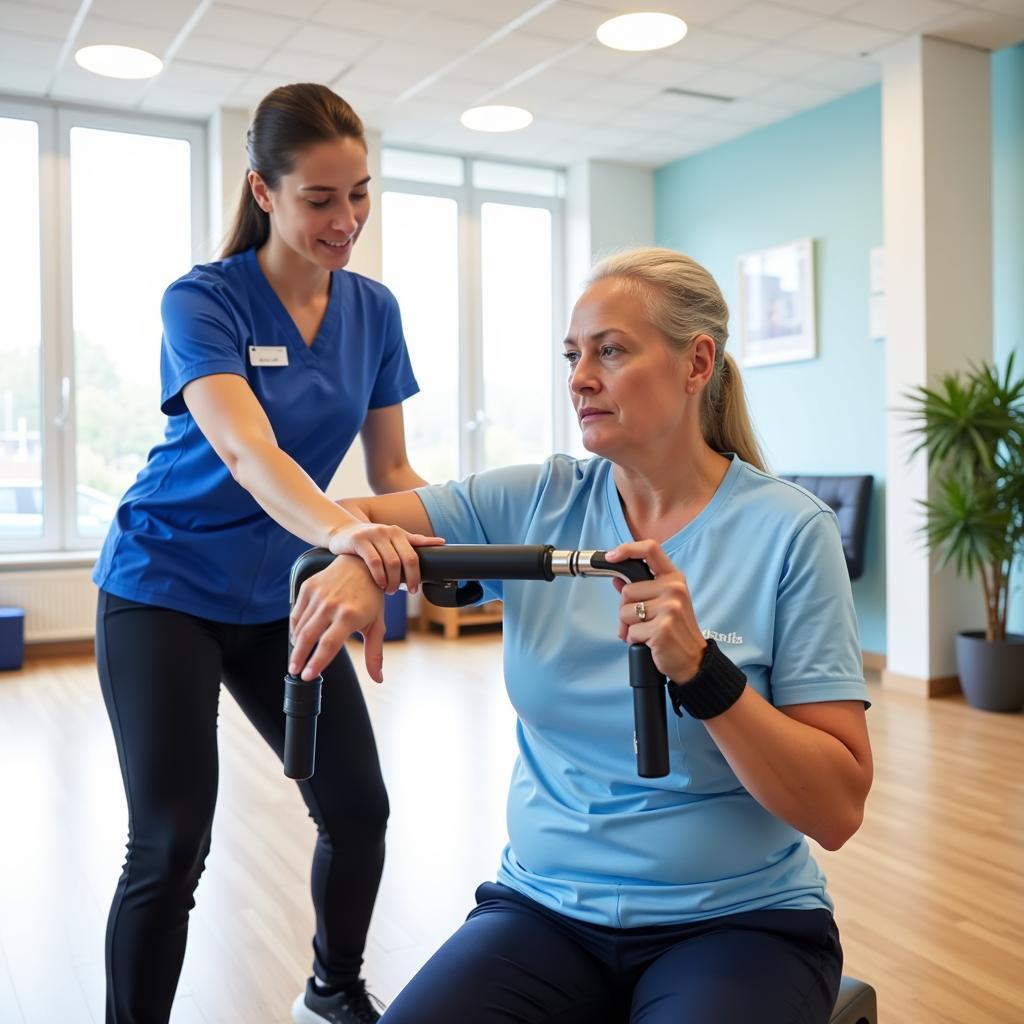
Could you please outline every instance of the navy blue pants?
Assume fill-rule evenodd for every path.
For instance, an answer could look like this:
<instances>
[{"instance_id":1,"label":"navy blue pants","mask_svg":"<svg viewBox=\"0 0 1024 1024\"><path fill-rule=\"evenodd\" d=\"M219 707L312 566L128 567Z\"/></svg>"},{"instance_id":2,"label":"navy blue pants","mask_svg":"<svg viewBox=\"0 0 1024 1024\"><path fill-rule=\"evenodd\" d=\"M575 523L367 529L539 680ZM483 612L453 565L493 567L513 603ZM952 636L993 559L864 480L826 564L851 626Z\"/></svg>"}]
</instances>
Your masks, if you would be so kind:
<instances>
[{"instance_id":1,"label":"navy blue pants","mask_svg":"<svg viewBox=\"0 0 1024 1024\"><path fill-rule=\"evenodd\" d=\"M129 810L128 856L111 905L106 936L107 1024L164 1024L168 1019L185 951L189 912L209 848L218 782L217 719L221 682L278 757L282 757L285 719L282 703L288 636L287 619L256 625L230 625L126 600L100 591L96 635L100 683L114 733ZM358 978L367 931L382 871L388 804L369 718L352 664L343 650L326 670L314 777L297 785L319 832L312 861L311 888L317 923L313 949L316 974L333 985Z\"/></svg>"},{"instance_id":2,"label":"navy blue pants","mask_svg":"<svg viewBox=\"0 0 1024 1024\"><path fill-rule=\"evenodd\" d=\"M477 889L477 904L465 923L417 974L386 1011L382 1024L664 1024L828 1024L842 975L842 952L834 920L827 910L766 910L729 915L687 925L619 929L584 923L558 914L502 885L488 882Z\"/></svg>"}]
</instances>

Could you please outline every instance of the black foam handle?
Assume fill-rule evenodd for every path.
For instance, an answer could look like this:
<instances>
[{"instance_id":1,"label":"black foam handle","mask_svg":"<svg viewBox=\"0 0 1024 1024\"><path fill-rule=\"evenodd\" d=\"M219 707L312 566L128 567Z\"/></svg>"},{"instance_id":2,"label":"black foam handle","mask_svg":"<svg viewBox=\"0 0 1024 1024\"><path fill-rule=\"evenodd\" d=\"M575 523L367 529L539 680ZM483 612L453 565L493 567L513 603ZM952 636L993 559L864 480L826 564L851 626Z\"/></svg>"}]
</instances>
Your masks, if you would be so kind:
<instances>
[{"instance_id":1,"label":"black foam handle","mask_svg":"<svg viewBox=\"0 0 1024 1024\"><path fill-rule=\"evenodd\" d=\"M551 559L552 545L445 545L418 548L421 576L424 581L499 580L552 580Z\"/></svg>"},{"instance_id":2,"label":"black foam handle","mask_svg":"<svg viewBox=\"0 0 1024 1024\"><path fill-rule=\"evenodd\" d=\"M284 692L285 734L283 760L285 777L297 780L309 779L314 773L317 721L321 705L322 675L308 681L289 674L284 678Z\"/></svg>"},{"instance_id":3,"label":"black foam handle","mask_svg":"<svg viewBox=\"0 0 1024 1024\"><path fill-rule=\"evenodd\" d=\"M630 644L628 651L629 677L633 695L636 755L638 775L644 778L658 778L666 776L669 772L666 701L666 680L654 664L653 654L645 644Z\"/></svg>"}]
</instances>

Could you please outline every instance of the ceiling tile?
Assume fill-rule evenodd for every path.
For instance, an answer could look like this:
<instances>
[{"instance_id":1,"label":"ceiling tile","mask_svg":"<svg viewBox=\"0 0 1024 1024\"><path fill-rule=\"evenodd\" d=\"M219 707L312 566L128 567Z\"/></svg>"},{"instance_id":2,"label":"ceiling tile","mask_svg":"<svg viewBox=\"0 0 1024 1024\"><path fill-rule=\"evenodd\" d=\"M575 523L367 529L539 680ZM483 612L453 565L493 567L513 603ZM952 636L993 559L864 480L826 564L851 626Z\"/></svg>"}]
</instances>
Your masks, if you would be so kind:
<instances>
[{"instance_id":1,"label":"ceiling tile","mask_svg":"<svg viewBox=\"0 0 1024 1024\"><path fill-rule=\"evenodd\" d=\"M585 97L588 101L603 103L610 112L650 101L660 95L662 91L659 87L651 84L625 82L619 78L609 78L597 81L587 89Z\"/></svg>"},{"instance_id":2,"label":"ceiling tile","mask_svg":"<svg viewBox=\"0 0 1024 1024\"><path fill-rule=\"evenodd\" d=\"M313 21L335 27L382 36L404 33L428 16L424 13L401 7L360 0L327 0L316 12ZM268 0L279 8L279 0Z\"/></svg>"},{"instance_id":3,"label":"ceiling tile","mask_svg":"<svg viewBox=\"0 0 1024 1024\"><path fill-rule=\"evenodd\" d=\"M594 43L566 54L558 60L558 67L603 76L617 73L642 61L644 57L634 52L612 50L598 43Z\"/></svg>"},{"instance_id":4,"label":"ceiling tile","mask_svg":"<svg viewBox=\"0 0 1024 1024\"><path fill-rule=\"evenodd\" d=\"M691 30L683 41L674 49L679 58L690 57L698 61L713 64L731 63L762 48L763 41L722 32L714 29L698 27Z\"/></svg>"},{"instance_id":5,"label":"ceiling tile","mask_svg":"<svg viewBox=\"0 0 1024 1024\"><path fill-rule=\"evenodd\" d=\"M2 1L0 5L0 25L6 31L42 36L61 40L65 39L74 20L75 11L53 10L33 5Z\"/></svg>"},{"instance_id":6,"label":"ceiling tile","mask_svg":"<svg viewBox=\"0 0 1024 1024\"><path fill-rule=\"evenodd\" d=\"M238 9L238 17L247 17L249 13L255 11L273 15L280 14L284 5L278 0L225 0L228 6ZM287 0L286 9L289 16L295 18L304 19L312 17L323 4L323 0ZM136 3L139 0L115 0L119 2ZM194 10L196 4L196 0L184 0L191 3Z\"/></svg>"},{"instance_id":7,"label":"ceiling tile","mask_svg":"<svg viewBox=\"0 0 1024 1024\"><path fill-rule=\"evenodd\" d=\"M169 28L177 30L184 26L196 8L196 0L162 0L158 3L141 3L137 0L93 0L89 9L89 15L159 28Z\"/></svg>"},{"instance_id":8,"label":"ceiling tile","mask_svg":"<svg viewBox=\"0 0 1024 1024\"><path fill-rule=\"evenodd\" d=\"M241 13L236 9L215 2L204 14L194 28L196 32L203 35L224 38L230 41L259 46L277 46L286 40L301 24L300 20L257 12Z\"/></svg>"},{"instance_id":9,"label":"ceiling tile","mask_svg":"<svg viewBox=\"0 0 1024 1024\"><path fill-rule=\"evenodd\" d=\"M699 75L710 73L717 68L713 65L700 63L693 61L648 56L619 73L618 77L626 81L656 85L661 87L680 86L695 80Z\"/></svg>"},{"instance_id":10,"label":"ceiling tile","mask_svg":"<svg viewBox=\"0 0 1024 1024\"><path fill-rule=\"evenodd\" d=\"M527 25L529 33L571 42L593 41L596 37L596 29L610 16L608 11L580 3L565 0L549 8L530 20Z\"/></svg>"},{"instance_id":11,"label":"ceiling tile","mask_svg":"<svg viewBox=\"0 0 1024 1024\"><path fill-rule=\"evenodd\" d=\"M864 53L868 53L897 41L899 37L892 32L844 21L834 20L823 22L811 28L795 34L787 41L792 45L851 57Z\"/></svg>"},{"instance_id":12,"label":"ceiling tile","mask_svg":"<svg viewBox=\"0 0 1024 1024\"><path fill-rule=\"evenodd\" d=\"M798 77L803 81L823 85L845 91L858 90L881 80L882 74L881 65L877 62L865 59L844 59L834 58L816 66Z\"/></svg>"},{"instance_id":13,"label":"ceiling tile","mask_svg":"<svg viewBox=\"0 0 1024 1024\"><path fill-rule=\"evenodd\" d=\"M643 104L646 110L661 111L681 119L700 116L719 109L723 105L721 101L696 97L664 93Z\"/></svg>"},{"instance_id":14,"label":"ceiling tile","mask_svg":"<svg viewBox=\"0 0 1024 1024\"><path fill-rule=\"evenodd\" d=\"M783 45L773 45L744 58L741 64L743 69L783 77L798 75L833 58L820 52L798 49Z\"/></svg>"},{"instance_id":15,"label":"ceiling tile","mask_svg":"<svg viewBox=\"0 0 1024 1024\"><path fill-rule=\"evenodd\" d=\"M189 61L251 70L259 67L272 51L270 46L253 46L221 39L194 34L190 34L177 52L176 57Z\"/></svg>"},{"instance_id":16,"label":"ceiling tile","mask_svg":"<svg viewBox=\"0 0 1024 1024\"><path fill-rule=\"evenodd\" d=\"M334 63L339 69L359 58L380 43L380 38L352 31L345 31L309 23L298 28L288 39L281 51L293 55L307 53L332 58Z\"/></svg>"},{"instance_id":17,"label":"ceiling tile","mask_svg":"<svg viewBox=\"0 0 1024 1024\"><path fill-rule=\"evenodd\" d=\"M248 76L244 70L220 68L208 65L191 63L181 60L173 60L153 84L153 88L159 86L169 92L185 91L203 93L214 99L228 95L240 87ZM211 109L216 104L210 103Z\"/></svg>"},{"instance_id":18,"label":"ceiling tile","mask_svg":"<svg viewBox=\"0 0 1024 1024\"><path fill-rule=\"evenodd\" d=\"M416 98L429 102L452 103L461 104L465 107L472 105L485 90L480 84L465 79L452 77L445 75L421 91L417 93Z\"/></svg>"},{"instance_id":19,"label":"ceiling tile","mask_svg":"<svg viewBox=\"0 0 1024 1024\"><path fill-rule=\"evenodd\" d=\"M949 40L985 49L997 50L1020 43L1024 38L1024 18L1007 16L992 10L965 10L937 23L930 29L930 34Z\"/></svg>"},{"instance_id":20,"label":"ceiling tile","mask_svg":"<svg viewBox=\"0 0 1024 1024\"><path fill-rule=\"evenodd\" d=\"M792 10L769 3L757 2L745 7L730 16L715 22L715 29L765 40L779 40L808 27L821 20L819 16L806 12Z\"/></svg>"},{"instance_id":21,"label":"ceiling tile","mask_svg":"<svg viewBox=\"0 0 1024 1024\"><path fill-rule=\"evenodd\" d=\"M351 64L342 57L333 58L284 50L280 50L269 57L260 68L261 72L284 76L293 81L311 81L328 82L333 80Z\"/></svg>"},{"instance_id":22,"label":"ceiling tile","mask_svg":"<svg viewBox=\"0 0 1024 1024\"><path fill-rule=\"evenodd\" d=\"M0 66L9 62L22 64L28 66L45 67L50 74L53 70L63 45L58 40L3 31L0 31Z\"/></svg>"},{"instance_id":23,"label":"ceiling tile","mask_svg":"<svg viewBox=\"0 0 1024 1024\"><path fill-rule=\"evenodd\" d=\"M113 44L139 47L161 56L178 33L178 27L161 27L145 26L93 16L91 12L86 18L75 41L75 48L95 44Z\"/></svg>"},{"instance_id":24,"label":"ceiling tile","mask_svg":"<svg viewBox=\"0 0 1024 1024\"><path fill-rule=\"evenodd\" d=\"M740 66L712 70L709 74L699 76L689 83L687 87L694 90L711 94L736 98L747 96L760 92L779 81L779 77L748 72Z\"/></svg>"},{"instance_id":25,"label":"ceiling tile","mask_svg":"<svg viewBox=\"0 0 1024 1024\"><path fill-rule=\"evenodd\" d=\"M385 40L376 47L360 61L360 65L384 68L398 68L409 71L420 72L419 77L439 69L452 61L452 55L443 50L413 45L407 42L400 42Z\"/></svg>"},{"instance_id":26,"label":"ceiling tile","mask_svg":"<svg viewBox=\"0 0 1024 1024\"><path fill-rule=\"evenodd\" d=\"M903 33L913 33L925 30L938 19L959 13L964 8L944 0L900 0L899 4L887 0L865 0L843 11L842 16L844 20L867 24L876 27Z\"/></svg>"},{"instance_id":27,"label":"ceiling tile","mask_svg":"<svg viewBox=\"0 0 1024 1024\"><path fill-rule=\"evenodd\" d=\"M519 31L511 33L480 51L480 55L486 58L492 57L497 60L527 68L561 55L570 45L561 40L556 40Z\"/></svg>"},{"instance_id":28,"label":"ceiling tile","mask_svg":"<svg viewBox=\"0 0 1024 1024\"><path fill-rule=\"evenodd\" d=\"M493 26L504 25L517 18L537 5L537 0L478 0L431 0L423 5L433 12L444 14Z\"/></svg>"},{"instance_id":29,"label":"ceiling tile","mask_svg":"<svg viewBox=\"0 0 1024 1024\"><path fill-rule=\"evenodd\" d=\"M331 83L331 87L339 91L344 91L349 85L360 88L397 95L421 81L427 73L424 69L395 66L385 67L375 63L359 64L345 72L343 76Z\"/></svg>"},{"instance_id":30,"label":"ceiling tile","mask_svg":"<svg viewBox=\"0 0 1024 1024\"><path fill-rule=\"evenodd\" d=\"M781 83L764 91L758 98L768 102L791 106L798 109L806 109L823 104L836 98L841 94L838 90L798 80Z\"/></svg>"},{"instance_id":31,"label":"ceiling tile","mask_svg":"<svg viewBox=\"0 0 1024 1024\"><path fill-rule=\"evenodd\" d=\"M753 127L775 122L790 116L799 109L795 106L765 103L758 100L745 99L732 103L723 105L717 114L717 118L726 121Z\"/></svg>"},{"instance_id":32,"label":"ceiling tile","mask_svg":"<svg viewBox=\"0 0 1024 1024\"><path fill-rule=\"evenodd\" d=\"M603 79L578 73L560 70L556 67L548 68L511 87L508 91L529 102L548 104L555 101L576 98L590 97L592 88L603 83Z\"/></svg>"},{"instance_id":33,"label":"ceiling tile","mask_svg":"<svg viewBox=\"0 0 1024 1024\"><path fill-rule=\"evenodd\" d=\"M660 0L654 5L651 0L585 0L590 4L603 9L607 12L606 17L612 17L621 14L654 9L680 17L689 25L708 24L727 16L750 3L750 0Z\"/></svg>"},{"instance_id":34,"label":"ceiling tile","mask_svg":"<svg viewBox=\"0 0 1024 1024\"><path fill-rule=\"evenodd\" d=\"M450 73L463 80L479 84L482 91L487 91L501 86L517 77L524 69L520 66L503 61L491 60L483 53L460 60ZM561 68L565 65L560 62L557 67Z\"/></svg>"},{"instance_id":35,"label":"ceiling tile","mask_svg":"<svg viewBox=\"0 0 1024 1024\"><path fill-rule=\"evenodd\" d=\"M154 86L143 98L139 105L142 110L176 116L207 119L211 112L211 101L209 97L199 92L180 90Z\"/></svg>"},{"instance_id":36,"label":"ceiling tile","mask_svg":"<svg viewBox=\"0 0 1024 1024\"><path fill-rule=\"evenodd\" d=\"M52 74L52 68L22 64L9 59L3 59L0 63L0 90L17 93L32 95L41 95L45 93Z\"/></svg>"},{"instance_id":37,"label":"ceiling tile","mask_svg":"<svg viewBox=\"0 0 1024 1024\"><path fill-rule=\"evenodd\" d=\"M646 104L641 106L631 107L620 111L606 120L611 127L620 127L640 132L649 133L668 131L679 121L679 111L655 110Z\"/></svg>"},{"instance_id":38,"label":"ceiling tile","mask_svg":"<svg viewBox=\"0 0 1024 1024\"><path fill-rule=\"evenodd\" d=\"M337 91L353 108L360 117L364 118L372 112L382 110L394 100L396 94L374 91L350 86Z\"/></svg>"},{"instance_id":39,"label":"ceiling tile","mask_svg":"<svg viewBox=\"0 0 1024 1024\"><path fill-rule=\"evenodd\" d=\"M419 19L409 22L401 33L396 34L395 38L407 44L427 47L450 54L460 54L473 50L495 32L490 26L464 21L459 21L437 15L432 12Z\"/></svg>"},{"instance_id":40,"label":"ceiling tile","mask_svg":"<svg viewBox=\"0 0 1024 1024\"><path fill-rule=\"evenodd\" d=\"M289 83L289 79L278 76L259 74L252 74L245 81L226 98L224 106L254 106L273 89Z\"/></svg>"},{"instance_id":41,"label":"ceiling tile","mask_svg":"<svg viewBox=\"0 0 1024 1024\"><path fill-rule=\"evenodd\" d=\"M827 16L832 16L849 7L854 0L784 0L786 6Z\"/></svg>"},{"instance_id":42,"label":"ceiling tile","mask_svg":"<svg viewBox=\"0 0 1024 1024\"><path fill-rule=\"evenodd\" d=\"M608 107L601 103L592 103L580 98L563 101L556 101L546 108L548 114L559 120L587 125L604 120L608 117Z\"/></svg>"}]
</instances>

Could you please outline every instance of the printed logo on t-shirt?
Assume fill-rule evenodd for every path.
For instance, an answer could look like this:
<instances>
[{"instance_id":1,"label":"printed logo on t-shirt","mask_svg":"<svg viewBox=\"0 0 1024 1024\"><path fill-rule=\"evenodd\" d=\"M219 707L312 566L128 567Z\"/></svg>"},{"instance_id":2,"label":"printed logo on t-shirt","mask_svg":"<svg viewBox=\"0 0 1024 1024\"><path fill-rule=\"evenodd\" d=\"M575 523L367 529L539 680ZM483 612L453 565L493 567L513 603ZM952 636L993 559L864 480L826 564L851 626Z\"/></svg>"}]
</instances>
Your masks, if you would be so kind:
<instances>
[{"instance_id":1,"label":"printed logo on t-shirt","mask_svg":"<svg viewBox=\"0 0 1024 1024\"><path fill-rule=\"evenodd\" d=\"M721 644L726 644L741 645L744 641L743 637L735 632L723 633L708 629L703 629L702 634L705 639L712 639Z\"/></svg>"}]
</instances>

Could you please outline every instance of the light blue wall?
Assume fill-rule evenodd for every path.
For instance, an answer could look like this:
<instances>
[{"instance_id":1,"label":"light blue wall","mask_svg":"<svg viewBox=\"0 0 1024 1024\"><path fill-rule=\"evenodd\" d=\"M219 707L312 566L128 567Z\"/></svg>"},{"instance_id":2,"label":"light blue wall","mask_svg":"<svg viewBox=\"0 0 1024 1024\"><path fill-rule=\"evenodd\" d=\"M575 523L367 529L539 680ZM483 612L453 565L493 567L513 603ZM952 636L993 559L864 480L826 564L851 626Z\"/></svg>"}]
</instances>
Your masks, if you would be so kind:
<instances>
[{"instance_id":1,"label":"light blue wall","mask_svg":"<svg viewBox=\"0 0 1024 1024\"><path fill-rule=\"evenodd\" d=\"M877 487L870 515L865 575L853 585L864 650L886 651L884 556L884 504L885 444L883 343L868 338L869 249L882 243L881 91L875 86L658 170L655 179L655 229L658 243L687 252L710 269L735 311L737 292L736 257L742 253L808 236L815 240L818 359L799 363L746 369L744 375L752 412L772 469L780 473L872 473Z\"/></svg>"},{"instance_id":2,"label":"light blue wall","mask_svg":"<svg viewBox=\"0 0 1024 1024\"><path fill-rule=\"evenodd\" d=\"M993 140L994 350L997 361L1002 364L1012 351L1016 353L1017 374L1024 373L1024 46L1017 46L992 55L992 102ZM1024 565L1018 565L1011 581L1015 591L1012 595L1009 628L1016 632L1024 632Z\"/></svg>"}]
</instances>

